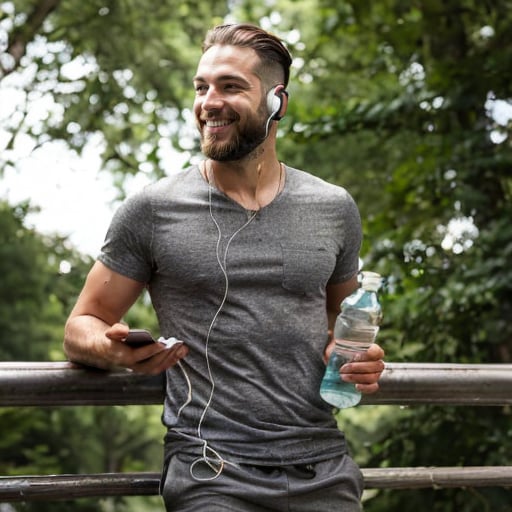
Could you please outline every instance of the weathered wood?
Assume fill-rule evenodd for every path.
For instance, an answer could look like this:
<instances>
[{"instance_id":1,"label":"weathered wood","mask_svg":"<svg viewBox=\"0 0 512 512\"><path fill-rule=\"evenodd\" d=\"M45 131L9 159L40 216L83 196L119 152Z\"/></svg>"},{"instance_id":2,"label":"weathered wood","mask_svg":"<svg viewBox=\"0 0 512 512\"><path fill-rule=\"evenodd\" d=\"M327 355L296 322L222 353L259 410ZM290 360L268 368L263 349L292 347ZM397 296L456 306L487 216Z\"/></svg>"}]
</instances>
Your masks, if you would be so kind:
<instances>
[{"instance_id":1,"label":"weathered wood","mask_svg":"<svg viewBox=\"0 0 512 512\"><path fill-rule=\"evenodd\" d=\"M79 366L64 362L51 363L0 363L0 406L106 405L159 404L163 402L164 390L164 375L149 377L122 370L108 372ZM380 390L377 394L363 396L362 404L373 405L389 404L394 405L434 404L441 405L512 405L512 365L475 365L419 363L388 363L380 381Z\"/></svg>"},{"instance_id":2,"label":"weathered wood","mask_svg":"<svg viewBox=\"0 0 512 512\"><path fill-rule=\"evenodd\" d=\"M148 472L141 473L72 475L25 476L15 477L0 477L0 502L47 501L67 500L90 497L158 495L160 473ZM471 487L512 487L512 467L500 466L496 467L454 467L402 468L362 468L366 489L405 489Z\"/></svg>"}]
</instances>

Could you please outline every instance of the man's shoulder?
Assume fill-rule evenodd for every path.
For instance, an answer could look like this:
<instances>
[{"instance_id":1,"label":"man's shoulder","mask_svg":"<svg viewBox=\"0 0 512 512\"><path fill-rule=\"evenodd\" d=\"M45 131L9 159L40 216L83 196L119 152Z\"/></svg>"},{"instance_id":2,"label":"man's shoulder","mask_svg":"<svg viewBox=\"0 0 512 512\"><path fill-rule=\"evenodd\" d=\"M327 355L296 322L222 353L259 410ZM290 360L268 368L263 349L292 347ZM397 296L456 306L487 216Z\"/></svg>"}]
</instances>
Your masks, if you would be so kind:
<instances>
[{"instance_id":1,"label":"man's shoulder","mask_svg":"<svg viewBox=\"0 0 512 512\"><path fill-rule=\"evenodd\" d=\"M287 166L287 171L290 182L293 186L312 194L319 194L323 196L331 196L334 198L345 197L349 196L347 190L342 186L329 182L324 179L309 172L299 169Z\"/></svg>"},{"instance_id":2,"label":"man's shoulder","mask_svg":"<svg viewBox=\"0 0 512 512\"><path fill-rule=\"evenodd\" d=\"M149 196L157 196L163 194L167 194L176 188L176 187L187 186L196 180L198 175L197 170L197 166L191 166L174 171L152 183L148 184L144 189L145 194Z\"/></svg>"},{"instance_id":3,"label":"man's shoulder","mask_svg":"<svg viewBox=\"0 0 512 512\"><path fill-rule=\"evenodd\" d=\"M118 210L136 218L141 215L147 216L148 212L155 211L160 208L169 206L169 200L174 204L178 204L194 190L198 187L194 182L199 174L194 172L194 167L190 167L172 173L153 182L145 185L135 192L128 195Z\"/></svg>"}]
</instances>

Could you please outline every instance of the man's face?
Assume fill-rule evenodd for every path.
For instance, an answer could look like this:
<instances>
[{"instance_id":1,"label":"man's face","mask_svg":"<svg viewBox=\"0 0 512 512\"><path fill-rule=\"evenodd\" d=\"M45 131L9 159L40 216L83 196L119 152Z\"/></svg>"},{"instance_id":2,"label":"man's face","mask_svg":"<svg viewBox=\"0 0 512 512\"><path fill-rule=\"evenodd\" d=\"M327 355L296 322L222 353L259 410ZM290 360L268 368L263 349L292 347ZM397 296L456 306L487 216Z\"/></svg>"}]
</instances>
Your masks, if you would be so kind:
<instances>
[{"instance_id":1,"label":"man's face","mask_svg":"<svg viewBox=\"0 0 512 512\"><path fill-rule=\"evenodd\" d=\"M194 102L194 111L201 138L201 148L206 157L219 161L229 161L238 160L246 156L264 141L266 134L266 127L268 115L265 97L259 77L253 71L259 62L258 56L252 49L229 46L214 46L204 53L199 63L194 83L196 91L196 98Z\"/></svg>"}]
</instances>

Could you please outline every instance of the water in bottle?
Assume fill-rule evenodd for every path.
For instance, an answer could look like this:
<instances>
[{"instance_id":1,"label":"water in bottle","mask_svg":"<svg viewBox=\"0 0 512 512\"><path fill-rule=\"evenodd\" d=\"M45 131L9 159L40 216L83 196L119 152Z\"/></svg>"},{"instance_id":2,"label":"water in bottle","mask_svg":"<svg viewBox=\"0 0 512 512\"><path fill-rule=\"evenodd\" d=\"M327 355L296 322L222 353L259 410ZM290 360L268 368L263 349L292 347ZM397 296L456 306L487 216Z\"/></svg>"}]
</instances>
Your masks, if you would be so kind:
<instances>
[{"instance_id":1,"label":"water in bottle","mask_svg":"<svg viewBox=\"0 0 512 512\"><path fill-rule=\"evenodd\" d=\"M379 325L382 318L382 310L378 301L377 292L380 287L382 280L381 276L373 272L362 272L362 279L361 286L343 301L341 305L341 311L336 320L334 331L335 347L330 356L320 390L321 397L330 404L340 409L356 405L361 400L361 393L357 391L354 384L341 381L339 370L342 365L352 360L357 353L366 351L375 340L379 329Z\"/></svg>"}]
</instances>

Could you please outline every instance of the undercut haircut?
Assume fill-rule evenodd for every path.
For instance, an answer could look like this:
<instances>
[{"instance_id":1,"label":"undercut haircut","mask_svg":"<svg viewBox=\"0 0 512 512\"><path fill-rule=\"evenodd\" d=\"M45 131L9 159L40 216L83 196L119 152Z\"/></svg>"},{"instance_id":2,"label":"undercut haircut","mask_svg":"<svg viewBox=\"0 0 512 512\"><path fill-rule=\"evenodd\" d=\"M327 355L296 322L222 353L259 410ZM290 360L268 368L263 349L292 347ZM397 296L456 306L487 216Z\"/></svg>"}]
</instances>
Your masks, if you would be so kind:
<instances>
[{"instance_id":1,"label":"undercut haircut","mask_svg":"<svg viewBox=\"0 0 512 512\"><path fill-rule=\"evenodd\" d=\"M274 85L282 83L286 88L289 81L292 58L290 53L279 38L255 25L245 23L240 24L232 24L220 25L208 31L202 46L203 53L213 46L218 45L228 45L253 49L257 54L261 63L255 71L259 75L262 82L266 84L268 88Z\"/></svg>"}]
</instances>

